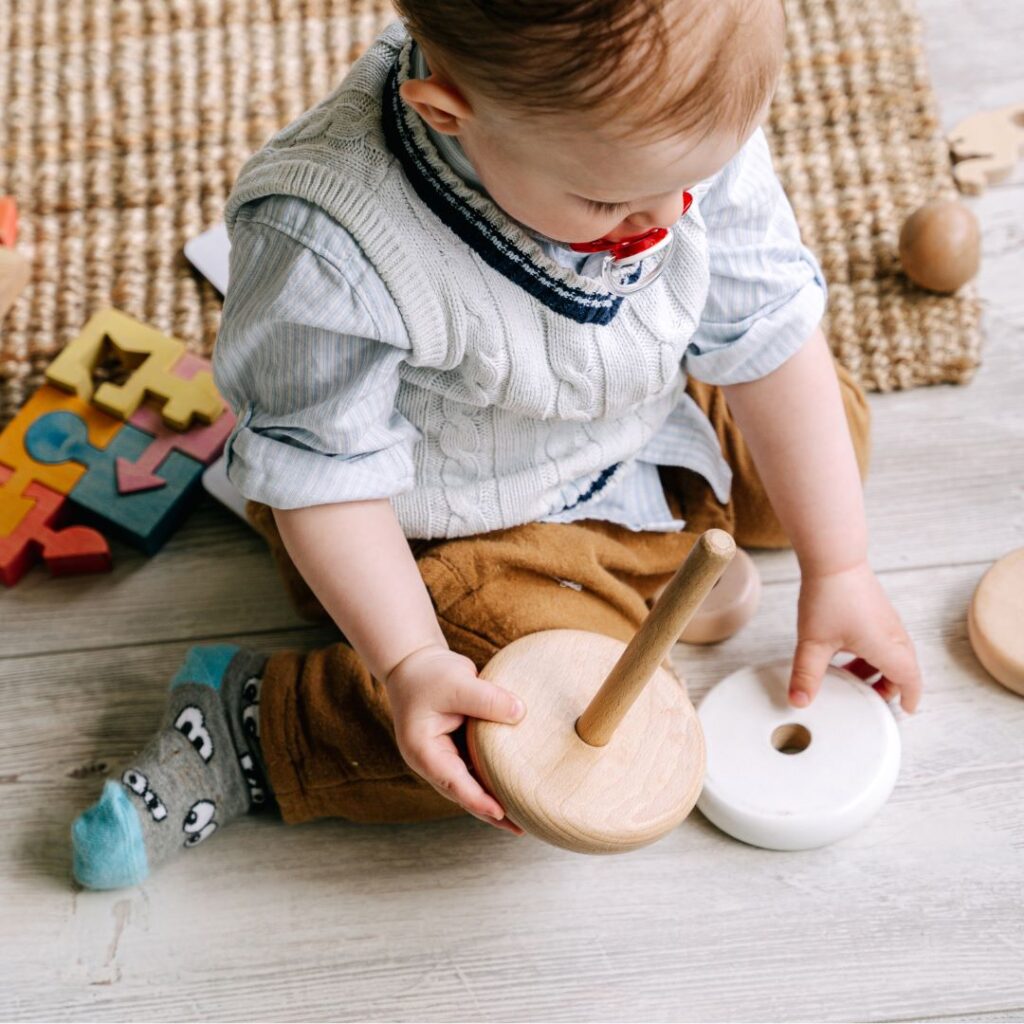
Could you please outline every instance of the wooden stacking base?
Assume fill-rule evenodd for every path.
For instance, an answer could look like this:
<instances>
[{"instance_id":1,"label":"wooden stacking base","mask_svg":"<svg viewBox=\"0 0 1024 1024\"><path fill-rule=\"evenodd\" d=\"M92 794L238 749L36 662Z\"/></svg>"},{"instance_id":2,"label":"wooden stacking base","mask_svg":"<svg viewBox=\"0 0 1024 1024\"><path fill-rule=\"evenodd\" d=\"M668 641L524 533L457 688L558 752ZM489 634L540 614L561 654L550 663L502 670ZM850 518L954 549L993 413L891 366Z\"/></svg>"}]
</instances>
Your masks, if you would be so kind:
<instances>
[{"instance_id":1,"label":"wooden stacking base","mask_svg":"<svg viewBox=\"0 0 1024 1024\"><path fill-rule=\"evenodd\" d=\"M605 746L591 746L578 736L575 724L626 649L624 643L586 631L552 630L526 636L497 653L480 675L522 697L528 712L516 726L471 719L467 729L469 751L482 784L498 799L510 819L538 838L569 850L590 853L620 853L654 842L686 818L700 793L705 767L705 749L701 729L682 682L665 668L658 668Z\"/></svg>"}]
</instances>

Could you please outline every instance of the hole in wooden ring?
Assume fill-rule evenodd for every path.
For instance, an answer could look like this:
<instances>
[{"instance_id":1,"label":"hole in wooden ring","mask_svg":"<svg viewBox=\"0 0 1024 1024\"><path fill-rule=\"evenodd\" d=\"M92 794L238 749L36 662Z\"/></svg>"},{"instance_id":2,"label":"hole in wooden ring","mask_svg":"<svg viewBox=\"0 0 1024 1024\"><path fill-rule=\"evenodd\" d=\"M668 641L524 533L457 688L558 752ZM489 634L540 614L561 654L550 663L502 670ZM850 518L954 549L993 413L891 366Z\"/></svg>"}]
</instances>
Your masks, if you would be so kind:
<instances>
[{"instance_id":1,"label":"hole in wooden ring","mask_svg":"<svg viewBox=\"0 0 1024 1024\"><path fill-rule=\"evenodd\" d=\"M807 749L812 739L810 731L803 725L796 723L787 723L776 728L771 735L771 741L774 748L782 753L790 755L799 753Z\"/></svg>"}]
</instances>

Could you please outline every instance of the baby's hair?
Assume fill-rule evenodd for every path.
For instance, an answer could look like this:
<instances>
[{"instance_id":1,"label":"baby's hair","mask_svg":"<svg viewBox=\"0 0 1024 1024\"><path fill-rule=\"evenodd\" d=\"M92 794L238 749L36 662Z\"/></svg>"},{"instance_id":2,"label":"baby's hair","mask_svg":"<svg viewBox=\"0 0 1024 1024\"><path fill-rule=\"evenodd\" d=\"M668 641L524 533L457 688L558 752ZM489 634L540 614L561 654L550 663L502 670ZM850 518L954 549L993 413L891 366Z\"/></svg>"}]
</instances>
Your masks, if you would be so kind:
<instances>
[{"instance_id":1,"label":"baby's hair","mask_svg":"<svg viewBox=\"0 0 1024 1024\"><path fill-rule=\"evenodd\" d=\"M397 10L434 65L458 85L477 92L518 113L530 115L599 114L610 124L623 126L622 134L656 137L727 127L744 136L772 94L782 61L784 22L781 0L394 0Z\"/></svg>"}]
</instances>

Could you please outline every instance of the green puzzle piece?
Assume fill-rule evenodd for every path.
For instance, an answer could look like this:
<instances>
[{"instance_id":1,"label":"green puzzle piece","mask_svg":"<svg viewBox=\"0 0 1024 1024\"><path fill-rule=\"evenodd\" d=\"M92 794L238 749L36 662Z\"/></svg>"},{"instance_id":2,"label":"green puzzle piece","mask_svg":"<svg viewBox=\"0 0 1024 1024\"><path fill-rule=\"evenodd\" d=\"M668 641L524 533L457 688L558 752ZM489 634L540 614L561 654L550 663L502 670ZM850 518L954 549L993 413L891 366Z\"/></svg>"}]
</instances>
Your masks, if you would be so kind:
<instances>
[{"instance_id":1,"label":"green puzzle piece","mask_svg":"<svg viewBox=\"0 0 1024 1024\"><path fill-rule=\"evenodd\" d=\"M126 494L118 493L116 478L116 462L119 457L135 463L153 441L151 436L126 424L103 450L89 444L85 422L78 416L63 410L43 415L29 427L24 440L26 450L33 459L50 464L72 461L86 465L87 471L68 496L88 520L148 554L154 554L165 542L184 514L201 480L203 464L177 451L172 451L161 465L160 474L167 484L163 488Z\"/></svg>"}]
</instances>

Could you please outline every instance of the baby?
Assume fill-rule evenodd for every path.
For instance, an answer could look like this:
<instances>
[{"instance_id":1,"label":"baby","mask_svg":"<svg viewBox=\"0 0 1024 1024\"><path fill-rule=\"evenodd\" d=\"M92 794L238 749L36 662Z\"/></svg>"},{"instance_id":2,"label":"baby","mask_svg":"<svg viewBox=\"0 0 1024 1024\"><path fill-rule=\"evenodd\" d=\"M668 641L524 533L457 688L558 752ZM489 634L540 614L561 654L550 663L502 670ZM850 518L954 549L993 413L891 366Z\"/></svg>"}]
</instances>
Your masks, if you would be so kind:
<instances>
[{"instance_id":1,"label":"baby","mask_svg":"<svg viewBox=\"0 0 1024 1024\"><path fill-rule=\"evenodd\" d=\"M239 417L228 447L230 472L303 610L332 618L346 639L320 651L266 655L228 645L193 648L174 678L160 732L73 824L74 871L81 884L99 889L135 884L176 851L190 849L245 811L274 807L288 824L334 815L362 822L411 822L468 813L515 834L520 831L467 768L463 725L468 716L514 724L525 710L510 693L477 677L477 670L510 641L538 630L573 627L627 639L703 529L722 526L743 546L794 547L802 573L790 702L808 705L837 649L853 650L884 673L877 689L913 712L922 686L912 644L869 565L861 483L868 461L868 411L862 392L832 357L820 328L826 289L774 173L761 129L782 58L785 20L778 0L399 0L403 22L385 30L332 95L273 138L242 170L225 210L232 241L231 277L215 359L217 382Z\"/></svg>"}]
</instances>

